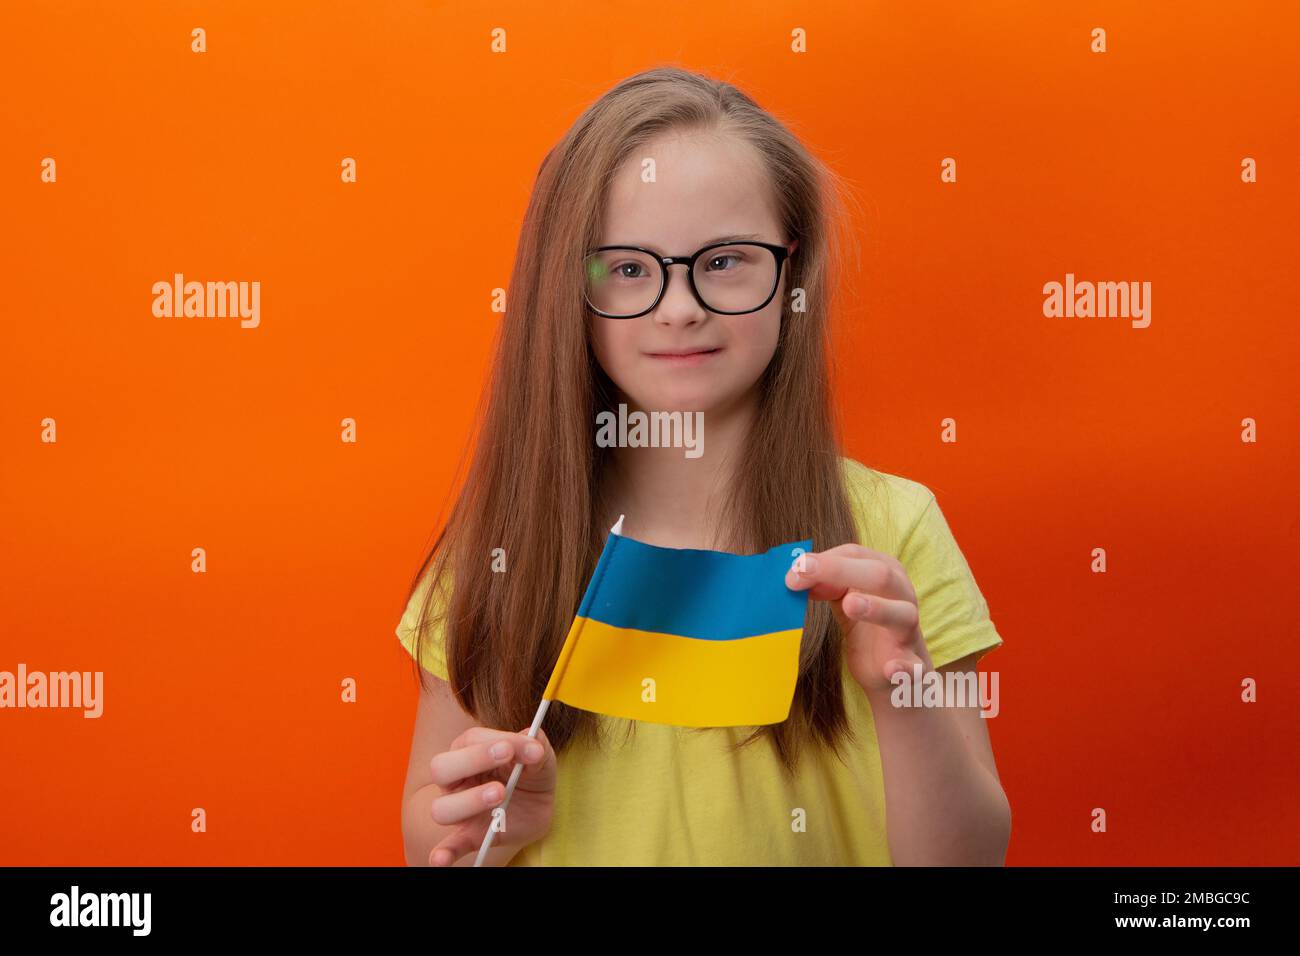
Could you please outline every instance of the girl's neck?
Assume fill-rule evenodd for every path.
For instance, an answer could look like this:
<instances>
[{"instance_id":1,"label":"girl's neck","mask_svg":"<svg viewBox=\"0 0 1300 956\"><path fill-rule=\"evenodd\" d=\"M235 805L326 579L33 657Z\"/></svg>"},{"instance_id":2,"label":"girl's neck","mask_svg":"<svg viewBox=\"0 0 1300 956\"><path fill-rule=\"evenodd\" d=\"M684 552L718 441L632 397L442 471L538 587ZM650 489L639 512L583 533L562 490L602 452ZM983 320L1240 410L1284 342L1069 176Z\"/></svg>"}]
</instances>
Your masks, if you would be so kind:
<instances>
[{"instance_id":1,"label":"girl's neck","mask_svg":"<svg viewBox=\"0 0 1300 956\"><path fill-rule=\"evenodd\" d=\"M752 424L757 416L757 396L752 394L729 409L705 412L703 426L707 436L702 456L687 459L682 448L660 447L624 447L614 449L610 468L604 477L607 514L602 517L603 527L611 527L621 513L624 517L623 534L645 543L674 548L720 548L716 536L725 505L730 501L736 472Z\"/></svg>"}]
</instances>

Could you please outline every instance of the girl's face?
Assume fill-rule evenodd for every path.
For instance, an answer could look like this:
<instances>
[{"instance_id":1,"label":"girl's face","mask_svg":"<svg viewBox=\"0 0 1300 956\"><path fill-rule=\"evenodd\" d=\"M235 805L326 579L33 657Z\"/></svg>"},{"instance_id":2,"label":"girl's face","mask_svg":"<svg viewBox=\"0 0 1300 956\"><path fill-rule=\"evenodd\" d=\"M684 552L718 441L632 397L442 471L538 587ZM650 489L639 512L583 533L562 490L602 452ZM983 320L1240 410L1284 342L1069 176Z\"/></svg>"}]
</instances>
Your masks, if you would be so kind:
<instances>
[{"instance_id":1,"label":"girl's face","mask_svg":"<svg viewBox=\"0 0 1300 956\"><path fill-rule=\"evenodd\" d=\"M755 397L757 382L775 353L786 290L787 262L772 300L759 311L734 316L709 312L690 293L686 265L669 265L663 298L652 312L634 319L610 319L591 313L593 350L601 366L631 406L647 411L728 411ZM609 196L599 245L629 245L645 247L662 256L686 256L720 239L744 236L780 246L788 242L771 207L769 183L752 148L734 138L710 134L667 134L632 154L617 174ZM642 163L647 156L655 160L655 182L642 182ZM713 267L727 268L720 259Z\"/></svg>"}]
</instances>

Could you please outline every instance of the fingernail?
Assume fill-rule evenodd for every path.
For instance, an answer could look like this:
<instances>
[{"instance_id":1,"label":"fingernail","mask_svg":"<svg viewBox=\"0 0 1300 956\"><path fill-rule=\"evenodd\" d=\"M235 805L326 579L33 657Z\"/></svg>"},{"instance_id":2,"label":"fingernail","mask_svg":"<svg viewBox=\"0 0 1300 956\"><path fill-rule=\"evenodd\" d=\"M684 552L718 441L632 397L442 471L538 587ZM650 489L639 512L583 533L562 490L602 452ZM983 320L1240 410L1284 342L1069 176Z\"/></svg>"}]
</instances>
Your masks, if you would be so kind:
<instances>
[{"instance_id":1,"label":"fingernail","mask_svg":"<svg viewBox=\"0 0 1300 956\"><path fill-rule=\"evenodd\" d=\"M806 553L799 556L796 562L796 569L799 574L808 574L814 572L817 567L817 560Z\"/></svg>"},{"instance_id":2,"label":"fingernail","mask_svg":"<svg viewBox=\"0 0 1300 956\"><path fill-rule=\"evenodd\" d=\"M527 756L531 759L540 759L544 752L544 750L541 745L535 742L532 742L527 745L525 749Z\"/></svg>"},{"instance_id":3,"label":"fingernail","mask_svg":"<svg viewBox=\"0 0 1300 956\"><path fill-rule=\"evenodd\" d=\"M500 799L500 795L495 787L486 790L483 799L486 804L494 804Z\"/></svg>"},{"instance_id":4,"label":"fingernail","mask_svg":"<svg viewBox=\"0 0 1300 956\"><path fill-rule=\"evenodd\" d=\"M509 755L509 748L507 744L503 742L498 742L490 748L490 753L493 758L497 760L503 760Z\"/></svg>"}]
</instances>

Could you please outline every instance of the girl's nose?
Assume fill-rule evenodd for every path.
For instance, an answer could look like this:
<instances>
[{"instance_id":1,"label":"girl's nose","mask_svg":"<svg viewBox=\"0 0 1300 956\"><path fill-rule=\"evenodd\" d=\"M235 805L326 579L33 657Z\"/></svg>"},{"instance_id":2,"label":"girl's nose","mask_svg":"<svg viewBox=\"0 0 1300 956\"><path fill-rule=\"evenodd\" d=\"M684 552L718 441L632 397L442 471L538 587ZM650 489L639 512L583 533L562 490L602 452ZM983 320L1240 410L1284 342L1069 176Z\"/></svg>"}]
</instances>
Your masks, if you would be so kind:
<instances>
[{"instance_id":1,"label":"girl's nose","mask_svg":"<svg viewBox=\"0 0 1300 956\"><path fill-rule=\"evenodd\" d=\"M670 264L666 271L666 287L659 305L653 314L655 321L662 324L686 326L700 322L707 318L708 313L694 296L689 284L686 264Z\"/></svg>"}]
</instances>

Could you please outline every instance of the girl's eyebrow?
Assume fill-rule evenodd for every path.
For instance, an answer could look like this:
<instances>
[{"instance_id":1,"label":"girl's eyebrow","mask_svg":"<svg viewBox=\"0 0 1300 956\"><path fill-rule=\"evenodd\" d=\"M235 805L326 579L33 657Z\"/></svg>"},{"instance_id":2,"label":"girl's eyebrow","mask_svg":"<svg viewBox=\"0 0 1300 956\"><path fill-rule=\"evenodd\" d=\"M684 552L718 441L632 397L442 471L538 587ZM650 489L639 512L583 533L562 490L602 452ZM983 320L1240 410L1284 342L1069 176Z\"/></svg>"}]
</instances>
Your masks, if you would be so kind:
<instances>
[{"instance_id":1,"label":"girl's eyebrow","mask_svg":"<svg viewBox=\"0 0 1300 956\"><path fill-rule=\"evenodd\" d=\"M731 234L717 237L706 242L705 246L721 242L746 241L761 241L762 237L758 234Z\"/></svg>"}]
</instances>

